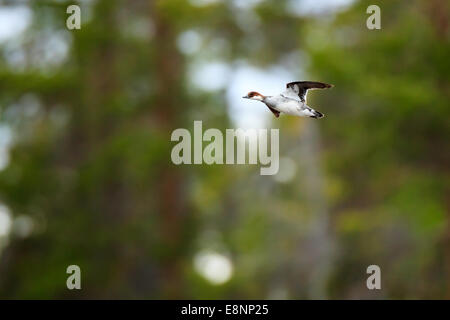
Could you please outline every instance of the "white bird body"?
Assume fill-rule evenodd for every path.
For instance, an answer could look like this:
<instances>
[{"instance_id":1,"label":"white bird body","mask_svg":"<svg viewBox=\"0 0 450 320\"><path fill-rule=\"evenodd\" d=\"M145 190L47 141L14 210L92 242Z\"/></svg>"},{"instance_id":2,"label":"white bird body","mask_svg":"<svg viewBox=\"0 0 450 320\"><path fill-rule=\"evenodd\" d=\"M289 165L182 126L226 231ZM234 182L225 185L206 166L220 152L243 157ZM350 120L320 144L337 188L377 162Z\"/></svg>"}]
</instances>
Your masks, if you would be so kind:
<instances>
[{"instance_id":1,"label":"white bird body","mask_svg":"<svg viewBox=\"0 0 450 320\"><path fill-rule=\"evenodd\" d=\"M314 110L301 101L286 97L281 94L279 95L266 97L263 102L268 106L282 113L289 114L289 115L305 117L311 117L315 114L310 110Z\"/></svg>"},{"instance_id":2,"label":"white bird body","mask_svg":"<svg viewBox=\"0 0 450 320\"><path fill-rule=\"evenodd\" d=\"M300 82L294 82L288 83L286 91L276 96L264 96L257 92L252 91L248 95L243 97L244 98L260 101L264 103L272 112L278 118L280 113L303 117L322 118L324 115L310 107L306 103L306 98L307 90L312 89L323 89L332 87L332 85L319 82L304 81Z\"/></svg>"}]
</instances>

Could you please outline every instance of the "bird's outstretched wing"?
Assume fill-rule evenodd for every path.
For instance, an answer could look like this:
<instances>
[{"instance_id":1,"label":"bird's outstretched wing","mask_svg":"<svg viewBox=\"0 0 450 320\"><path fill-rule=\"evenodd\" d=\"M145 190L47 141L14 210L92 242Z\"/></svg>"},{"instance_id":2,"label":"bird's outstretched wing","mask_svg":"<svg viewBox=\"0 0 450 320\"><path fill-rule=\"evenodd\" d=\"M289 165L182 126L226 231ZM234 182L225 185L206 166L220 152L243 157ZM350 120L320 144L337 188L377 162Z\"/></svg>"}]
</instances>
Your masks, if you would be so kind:
<instances>
[{"instance_id":1,"label":"bird's outstretched wing","mask_svg":"<svg viewBox=\"0 0 450 320\"><path fill-rule=\"evenodd\" d=\"M306 98L307 90L312 89L321 89L330 88L334 85L319 82L307 81L299 81L295 82L291 82L286 85L287 88L286 91L281 94L289 98L293 98L297 99L297 96L302 102L306 102Z\"/></svg>"}]
</instances>

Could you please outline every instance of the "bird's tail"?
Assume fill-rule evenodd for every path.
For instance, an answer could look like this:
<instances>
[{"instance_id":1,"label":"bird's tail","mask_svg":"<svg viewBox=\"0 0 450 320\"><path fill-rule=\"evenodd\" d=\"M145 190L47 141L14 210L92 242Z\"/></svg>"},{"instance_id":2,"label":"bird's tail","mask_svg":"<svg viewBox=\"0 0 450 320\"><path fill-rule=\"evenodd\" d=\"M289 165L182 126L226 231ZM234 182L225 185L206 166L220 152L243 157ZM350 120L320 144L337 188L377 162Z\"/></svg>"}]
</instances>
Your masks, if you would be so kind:
<instances>
[{"instance_id":1,"label":"bird's tail","mask_svg":"<svg viewBox=\"0 0 450 320\"><path fill-rule=\"evenodd\" d=\"M311 114L311 117L316 119L321 118L325 117L323 116L325 115L315 110L312 110L313 114L312 116Z\"/></svg>"}]
</instances>

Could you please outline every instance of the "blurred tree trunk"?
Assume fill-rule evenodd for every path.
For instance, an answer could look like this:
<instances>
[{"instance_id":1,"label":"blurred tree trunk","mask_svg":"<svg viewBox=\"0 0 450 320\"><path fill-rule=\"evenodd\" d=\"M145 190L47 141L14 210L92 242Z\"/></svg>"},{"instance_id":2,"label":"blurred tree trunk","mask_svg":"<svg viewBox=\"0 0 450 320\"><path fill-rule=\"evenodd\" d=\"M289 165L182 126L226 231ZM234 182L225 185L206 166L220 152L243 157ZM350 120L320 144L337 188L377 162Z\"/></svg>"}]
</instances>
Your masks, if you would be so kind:
<instances>
[{"instance_id":1,"label":"blurred tree trunk","mask_svg":"<svg viewBox=\"0 0 450 320\"><path fill-rule=\"evenodd\" d=\"M155 35L153 43L156 49L154 62L156 87L154 104L151 122L157 125L163 137L178 127L177 108L181 107L183 101L180 101L183 70L181 63L181 57L176 47L176 36L173 25L160 7L161 2L150 0L152 13L155 29ZM181 297L181 293L180 256L180 247L183 241L182 236L182 229L186 206L182 190L183 180L179 169L174 167L169 157L162 158L159 171L158 180L160 184L156 195L159 218L161 225L161 243L165 246L167 251L161 263L163 279L162 289L164 298L174 299ZM170 136L167 136L167 144L170 140Z\"/></svg>"},{"instance_id":2,"label":"blurred tree trunk","mask_svg":"<svg viewBox=\"0 0 450 320\"><path fill-rule=\"evenodd\" d=\"M449 5L447 1L435 0L430 0L428 1L424 1L423 4L428 15L430 23L434 28L435 34L444 41L448 41L448 31L450 23L449 20ZM446 212L446 228L443 235L442 241L445 254L444 265L445 263L446 276L445 293L444 295L446 299L450 299L450 186L445 191L445 198L444 200ZM448 168L448 163L444 161L444 163L439 162L439 167L441 163L444 165L441 169L444 174L444 179L450 175ZM448 84L444 82L442 83L438 83L438 86L442 91L443 96L445 97ZM443 159L446 159L445 155Z\"/></svg>"},{"instance_id":3,"label":"blurred tree trunk","mask_svg":"<svg viewBox=\"0 0 450 320\"><path fill-rule=\"evenodd\" d=\"M426 0L424 2L426 11L427 11L430 18L430 22L434 29L436 34L440 37L445 40L447 38L449 25L450 25L449 16L449 6L448 1L438 0Z\"/></svg>"},{"instance_id":4,"label":"blurred tree trunk","mask_svg":"<svg viewBox=\"0 0 450 320\"><path fill-rule=\"evenodd\" d=\"M310 299L327 299L327 286L333 258L333 239L329 225L328 211L324 191L324 174L323 176L320 155L320 137L319 130L316 122L308 121L302 137L301 150L302 158L305 169L304 181L305 185L304 189L307 193L308 201L314 216L312 221L311 230L307 241L308 245L312 250L309 252L313 258L314 262L311 270L309 290L308 294Z\"/></svg>"}]
</instances>

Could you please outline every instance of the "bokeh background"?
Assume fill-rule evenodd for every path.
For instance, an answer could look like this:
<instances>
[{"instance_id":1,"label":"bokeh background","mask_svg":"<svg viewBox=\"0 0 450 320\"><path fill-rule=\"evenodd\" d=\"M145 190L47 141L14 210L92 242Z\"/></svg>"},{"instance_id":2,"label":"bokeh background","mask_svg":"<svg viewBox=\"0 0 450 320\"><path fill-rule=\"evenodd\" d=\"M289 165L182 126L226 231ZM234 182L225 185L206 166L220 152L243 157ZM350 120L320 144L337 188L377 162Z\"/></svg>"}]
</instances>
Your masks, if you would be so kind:
<instances>
[{"instance_id":1,"label":"bokeh background","mask_svg":"<svg viewBox=\"0 0 450 320\"><path fill-rule=\"evenodd\" d=\"M0 13L0 298L79 299L111 298L168 299L441 299L450 298L450 85L449 2L442 0L379 1L325 0L167 0L1 1ZM274 176L260 176L258 165L173 165L170 158L172 131L177 128L193 129L193 120L203 120L203 128L280 128L280 172ZM277 119L260 103L241 99L250 89L269 95L281 92L288 81L313 80L335 84L334 89L310 92L308 103L327 115L320 120L283 116ZM81 266L82 290L66 289L66 267L73 264ZM68 31L66 7L71 4L81 5L82 30ZM373 263L381 267L382 290L366 289L366 268ZM367 7L377 3L381 9L381 30L366 29Z\"/></svg>"}]
</instances>

